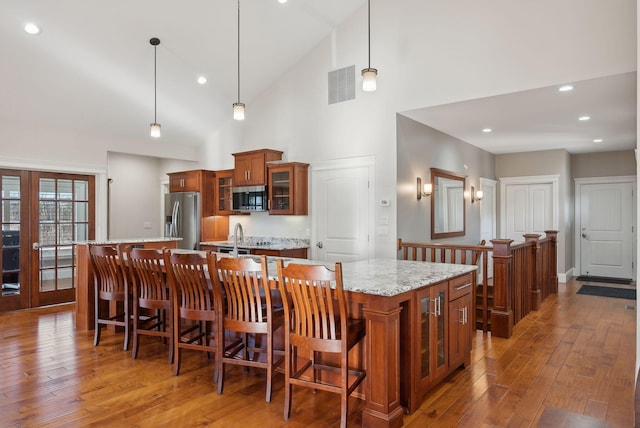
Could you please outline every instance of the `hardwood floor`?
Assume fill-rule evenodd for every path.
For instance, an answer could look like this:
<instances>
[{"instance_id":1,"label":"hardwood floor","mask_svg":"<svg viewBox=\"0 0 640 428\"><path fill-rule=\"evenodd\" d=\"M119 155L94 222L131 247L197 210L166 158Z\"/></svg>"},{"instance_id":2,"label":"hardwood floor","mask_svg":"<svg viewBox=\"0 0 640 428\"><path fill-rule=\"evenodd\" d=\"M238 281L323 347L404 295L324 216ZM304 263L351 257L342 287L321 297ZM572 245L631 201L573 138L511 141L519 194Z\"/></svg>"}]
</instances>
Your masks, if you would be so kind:
<instances>
[{"instance_id":1,"label":"hardwood floor","mask_svg":"<svg viewBox=\"0 0 640 428\"><path fill-rule=\"evenodd\" d=\"M225 374L225 394L218 396L213 380L213 362L200 353L185 352L180 376L173 376L162 345L153 338L144 338L138 360L133 360L129 352L122 351L121 336L105 332L100 345L94 348L90 332L74 332L73 305L0 314L0 427L132 426L147 427L165 426L322 427L339 424L339 395L301 389L295 390L291 420L283 421L283 380L280 374L275 376L272 403L264 403L265 371L230 367ZM403 418L407 427L437 426L488 427L576 426L630 427L634 425L635 301L575 294L581 283L560 284L558 295L547 299L539 312L532 313L517 325L511 340L493 338L480 332L475 335L471 367L459 370L427 396L419 410ZM349 425L360 426L363 401L351 397ZM587 420L596 425L579 425Z\"/></svg>"}]
</instances>

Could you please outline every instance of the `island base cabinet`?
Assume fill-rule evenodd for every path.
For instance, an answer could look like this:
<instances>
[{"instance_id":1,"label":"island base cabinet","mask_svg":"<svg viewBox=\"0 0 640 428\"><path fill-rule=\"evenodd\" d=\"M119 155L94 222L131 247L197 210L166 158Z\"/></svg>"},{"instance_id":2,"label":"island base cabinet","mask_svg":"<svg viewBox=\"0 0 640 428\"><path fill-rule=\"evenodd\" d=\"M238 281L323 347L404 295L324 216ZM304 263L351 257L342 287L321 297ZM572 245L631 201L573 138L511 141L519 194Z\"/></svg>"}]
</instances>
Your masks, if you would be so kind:
<instances>
[{"instance_id":1,"label":"island base cabinet","mask_svg":"<svg viewBox=\"0 0 640 428\"><path fill-rule=\"evenodd\" d=\"M473 278L470 273L420 289L415 294L408 322L413 326L412 348L414 349L409 379L411 385L406 396L406 406L409 414L418 409L426 394L459 366L470 362L471 340L471 325L469 321L471 312Z\"/></svg>"},{"instance_id":2,"label":"island base cabinet","mask_svg":"<svg viewBox=\"0 0 640 428\"><path fill-rule=\"evenodd\" d=\"M471 294L466 295L454 300L449 303L449 334L450 338L449 345L449 365L452 369L463 365L468 366L470 363L471 337L470 315L471 313Z\"/></svg>"}]
</instances>

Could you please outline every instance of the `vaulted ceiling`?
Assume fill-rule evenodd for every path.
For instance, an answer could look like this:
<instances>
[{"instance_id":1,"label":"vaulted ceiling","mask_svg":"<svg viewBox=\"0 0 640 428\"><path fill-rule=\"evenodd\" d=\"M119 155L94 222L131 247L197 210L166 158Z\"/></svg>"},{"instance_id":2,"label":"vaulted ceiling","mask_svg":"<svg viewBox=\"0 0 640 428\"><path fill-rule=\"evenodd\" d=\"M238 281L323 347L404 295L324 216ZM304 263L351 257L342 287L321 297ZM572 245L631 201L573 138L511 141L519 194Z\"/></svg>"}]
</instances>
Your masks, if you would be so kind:
<instances>
[{"instance_id":1,"label":"vaulted ceiling","mask_svg":"<svg viewBox=\"0 0 640 428\"><path fill-rule=\"evenodd\" d=\"M3 0L0 17L0 94L0 120L82 131L100 129L102 133L131 138L148 138L149 125L154 119L154 51L148 40L156 36L162 41L157 50L157 121L162 124L163 140L183 144L200 145L220 126L231 118L233 103L237 101L237 0L190 0L186 2L171 0L114 0L103 2L80 0L35 1ZM494 153L563 148L573 153L635 148L636 134L636 72L578 82L559 82L556 86L410 111L402 113L425 124ZM240 97L251 115L251 102L347 18L359 11L365 20L365 0L291 0L283 4L276 0L242 0L240 4L240 57L241 79ZM23 31L25 22L34 22L43 28L41 34L34 36ZM568 93L558 93L558 85L572 83L575 89ZM207 84L196 83L199 76L206 76ZM577 120L582 114L592 118L586 122ZM493 132L483 133L482 128L492 128Z\"/></svg>"}]
</instances>

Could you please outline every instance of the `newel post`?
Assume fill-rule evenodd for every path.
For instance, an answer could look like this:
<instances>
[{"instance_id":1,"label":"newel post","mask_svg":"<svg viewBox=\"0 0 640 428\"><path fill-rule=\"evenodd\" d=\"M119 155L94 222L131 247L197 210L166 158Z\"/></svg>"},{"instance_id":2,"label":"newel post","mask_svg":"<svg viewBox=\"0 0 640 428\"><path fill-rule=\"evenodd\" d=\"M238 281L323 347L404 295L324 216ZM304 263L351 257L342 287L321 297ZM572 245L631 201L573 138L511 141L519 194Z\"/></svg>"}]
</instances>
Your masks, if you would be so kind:
<instances>
[{"instance_id":1,"label":"newel post","mask_svg":"<svg viewBox=\"0 0 640 428\"><path fill-rule=\"evenodd\" d=\"M558 290L557 263L557 239L558 231L550 230L545 231L546 236L551 239L550 254L549 253L550 285L551 289L550 292L557 294Z\"/></svg>"},{"instance_id":2,"label":"newel post","mask_svg":"<svg viewBox=\"0 0 640 428\"><path fill-rule=\"evenodd\" d=\"M542 300L541 289L543 274L542 252L541 252L539 239L541 235L539 234L524 234L525 242L532 243L532 257L533 265L530 272L527 272L531 279L530 300L531 310L539 311Z\"/></svg>"},{"instance_id":3,"label":"newel post","mask_svg":"<svg viewBox=\"0 0 640 428\"><path fill-rule=\"evenodd\" d=\"M511 266L512 258L510 245L513 241L509 239L496 239L491 241L493 245L494 275L494 307L491 312L491 332L492 336L506 338L511 337L513 328L513 317L512 302Z\"/></svg>"}]
</instances>

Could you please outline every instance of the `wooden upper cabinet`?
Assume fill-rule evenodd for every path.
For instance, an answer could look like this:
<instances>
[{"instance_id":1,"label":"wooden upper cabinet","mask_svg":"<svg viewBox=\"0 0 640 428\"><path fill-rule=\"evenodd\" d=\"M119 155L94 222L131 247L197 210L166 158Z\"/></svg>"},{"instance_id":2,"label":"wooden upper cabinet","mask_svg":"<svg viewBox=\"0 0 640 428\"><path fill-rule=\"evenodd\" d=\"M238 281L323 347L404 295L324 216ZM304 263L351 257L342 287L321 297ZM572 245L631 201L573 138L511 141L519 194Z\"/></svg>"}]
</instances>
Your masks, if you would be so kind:
<instances>
[{"instance_id":1,"label":"wooden upper cabinet","mask_svg":"<svg viewBox=\"0 0 640 428\"><path fill-rule=\"evenodd\" d=\"M267 184L267 179L266 162L281 160L283 152L269 149L261 149L252 151L237 153L232 154L235 159L233 181L233 186L255 186Z\"/></svg>"},{"instance_id":2,"label":"wooden upper cabinet","mask_svg":"<svg viewBox=\"0 0 640 428\"><path fill-rule=\"evenodd\" d=\"M201 212L203 217L214 215L214 201L215 193L214 188L215 172L207 170L191 170L172 173L168 173L169 179L169 192L199 192L201 196Z\"/></svg>"},{"instance_id":3,"label":"wooden upper cabinet","mask_svg":"<svg viewBox=\"0 0 640 428\"><path fill-rule=\"evenodd\" d=\"M295 162L281 163L267 164L268 176L269 214L274 215L308 215L308 164Z\"/></svg>"},{"instance_id":4,"label":"wooden upper cabinet","mask_svg":"<svg viewBox=\"0 0 640 428\"><path fill-rule=\"evenodd\" d=\"M191 171L186 171L171 173L169 173L169 192L187 192L191 191L196 192L200 192L201 186L201 174L202 170L195 170Z\"/></svg>"},{"instance_id":5,"label":"wooden upper cabinet","mask_svg":"<svg viewBox=\"0 0 640 428\"><path fill-rule=\"evenodd\" d=\"M215 215L229 215L234 214L233 207L233 196L232 191L234 170L230 169L228 170L216 171L215 178L215 205L214 209Z\"/></svg>"}]
</instances>

